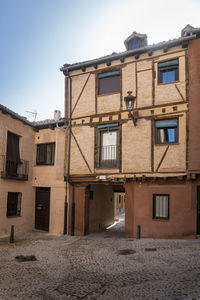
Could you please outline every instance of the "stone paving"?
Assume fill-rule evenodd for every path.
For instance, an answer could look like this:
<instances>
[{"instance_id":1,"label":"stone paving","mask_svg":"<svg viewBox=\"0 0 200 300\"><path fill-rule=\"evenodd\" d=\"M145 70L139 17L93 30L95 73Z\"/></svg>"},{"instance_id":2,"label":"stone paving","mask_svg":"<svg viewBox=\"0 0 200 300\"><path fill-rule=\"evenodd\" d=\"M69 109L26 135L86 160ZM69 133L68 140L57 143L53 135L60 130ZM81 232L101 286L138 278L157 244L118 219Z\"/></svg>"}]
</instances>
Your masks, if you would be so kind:
<instances>
[{"instance_id":1,"label":"stone paving","mask_svg":"<svg viewBox=\"0 0 200 300\"><path fill-rule=\"evenodd\" d=\"M36 231L17 236L14 244L9 244L6 239L0 239L0 300L9 299L34 299L38 300L47 299L52 300L69 299L74 300L83 299L116 300L121 299L125 300L134 299L156 299L160 300L179 299L200 299L200 239L182 240L125 239L123 235L123 223L121 219L117 224L104 232L83 237L77 237L53 235ZM19 262L14 258L18 255L35 255L36 261ZM120 250L129 250L126 256L126 251ZM149 251L145 251L147 247Z\"/></svg>"}]
</instances>

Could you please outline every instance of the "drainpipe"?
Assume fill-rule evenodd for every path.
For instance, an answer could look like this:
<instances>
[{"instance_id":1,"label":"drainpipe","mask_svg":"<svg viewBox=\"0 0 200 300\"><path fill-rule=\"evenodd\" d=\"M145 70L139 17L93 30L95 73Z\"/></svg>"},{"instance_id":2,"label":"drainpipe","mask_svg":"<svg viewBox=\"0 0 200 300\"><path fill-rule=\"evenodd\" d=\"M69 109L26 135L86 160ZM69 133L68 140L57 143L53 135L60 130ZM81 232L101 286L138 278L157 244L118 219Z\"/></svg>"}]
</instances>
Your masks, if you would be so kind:
<instances>
[{"instance_id":1,"label":"drainpipe","mask_svg":"<svg viewBox=\"0 0 200 300\"><path fill-rule=\"evenodd\" d=\"M69 112L68 129L69 127L68 144L68 152L67 163L68 161L67 168L67 174L65 188L65 196L64 213L64 235L67 234L67 222L68 210L67 187L69 182L70 170L70 163L71 145L71 123L72 105L72 80L69 74L69 72L67 75L70 81L69 92ZM68 85L68 79L67 81L67 87Z\"/></svg>"}]
</instances>

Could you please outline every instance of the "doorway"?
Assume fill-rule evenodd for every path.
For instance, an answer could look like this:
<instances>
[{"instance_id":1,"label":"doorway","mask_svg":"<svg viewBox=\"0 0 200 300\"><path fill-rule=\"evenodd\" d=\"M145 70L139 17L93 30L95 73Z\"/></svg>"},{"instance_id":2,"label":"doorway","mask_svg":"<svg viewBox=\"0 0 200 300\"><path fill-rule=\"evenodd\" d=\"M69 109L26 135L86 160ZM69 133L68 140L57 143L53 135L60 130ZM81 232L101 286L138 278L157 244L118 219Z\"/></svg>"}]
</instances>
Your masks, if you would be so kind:
<instances>
[{"instance_id":1,"label":"doorway","mask_svg":"<svg viewBox=\"0 0 200 300\"><path fill-rule=\"evenodd\" d=\"M44 187L46 188L41 187L37 187L36 190L36 194L35 213L35 228L40 230L49 231L49 224L50 206L50 188Z\"/></svg>"}]
</instances>

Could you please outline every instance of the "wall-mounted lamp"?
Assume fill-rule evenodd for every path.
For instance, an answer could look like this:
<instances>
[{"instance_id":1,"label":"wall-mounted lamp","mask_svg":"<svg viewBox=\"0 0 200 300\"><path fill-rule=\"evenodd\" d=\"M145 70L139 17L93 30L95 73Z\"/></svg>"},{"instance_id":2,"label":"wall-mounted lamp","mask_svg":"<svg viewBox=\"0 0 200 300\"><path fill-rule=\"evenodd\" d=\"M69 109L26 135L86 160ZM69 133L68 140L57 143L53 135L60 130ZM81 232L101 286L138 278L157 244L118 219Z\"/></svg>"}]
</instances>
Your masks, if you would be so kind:
<instances>
[{"instance_id":1,"label":"wall-mounted lamp","mask_svg":"<svg viewBox=\"0 0 200 300\"><path fill-rule=\"evenodd\" d=\"M128 96L124 97L124 101L126 105L127 110L131 111L132 110L133 110L136 98L136 97L132 95L132 91L128 91ZM129 112L129 117L131 117L135 127L136 127L137 121L137 120L139 116L138 110L134 110L133 113Z\"/></svg>"}]
</instances>

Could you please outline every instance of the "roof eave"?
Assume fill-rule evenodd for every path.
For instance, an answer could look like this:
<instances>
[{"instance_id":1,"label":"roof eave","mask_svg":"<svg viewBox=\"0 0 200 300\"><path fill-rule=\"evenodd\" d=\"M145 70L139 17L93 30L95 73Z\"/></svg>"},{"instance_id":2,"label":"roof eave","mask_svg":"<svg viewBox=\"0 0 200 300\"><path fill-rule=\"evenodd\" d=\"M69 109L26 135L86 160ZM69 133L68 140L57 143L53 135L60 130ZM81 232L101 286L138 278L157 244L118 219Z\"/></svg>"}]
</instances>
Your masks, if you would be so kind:
<instances>
[{"instance_id":1,"label":"roof eave","mask_svg":"<svg viewBox=\"0 0 200 300\"><path fill-rule=\"evenodd\" d=\"M105 57L97 59L92 60L78 64L73 65L73 64L66 67L64 66L60 69L64 74L66 76L68 75L70 71L72 71L80 69L86 67L92 66L92 65L104 63L108 61L111 61L119 59L123 57L124 58L131 56L142 54L144 53L166 48L170 48L181 44L190 40L196 39L197 35L196 34L198 31L200 34L200 30L194 32L196 33L186 37L183 37L178 39L160 43L157 44L144 47L133 50L125 51L121 53L112 55Z\"/></svg>"}]
</instances>

